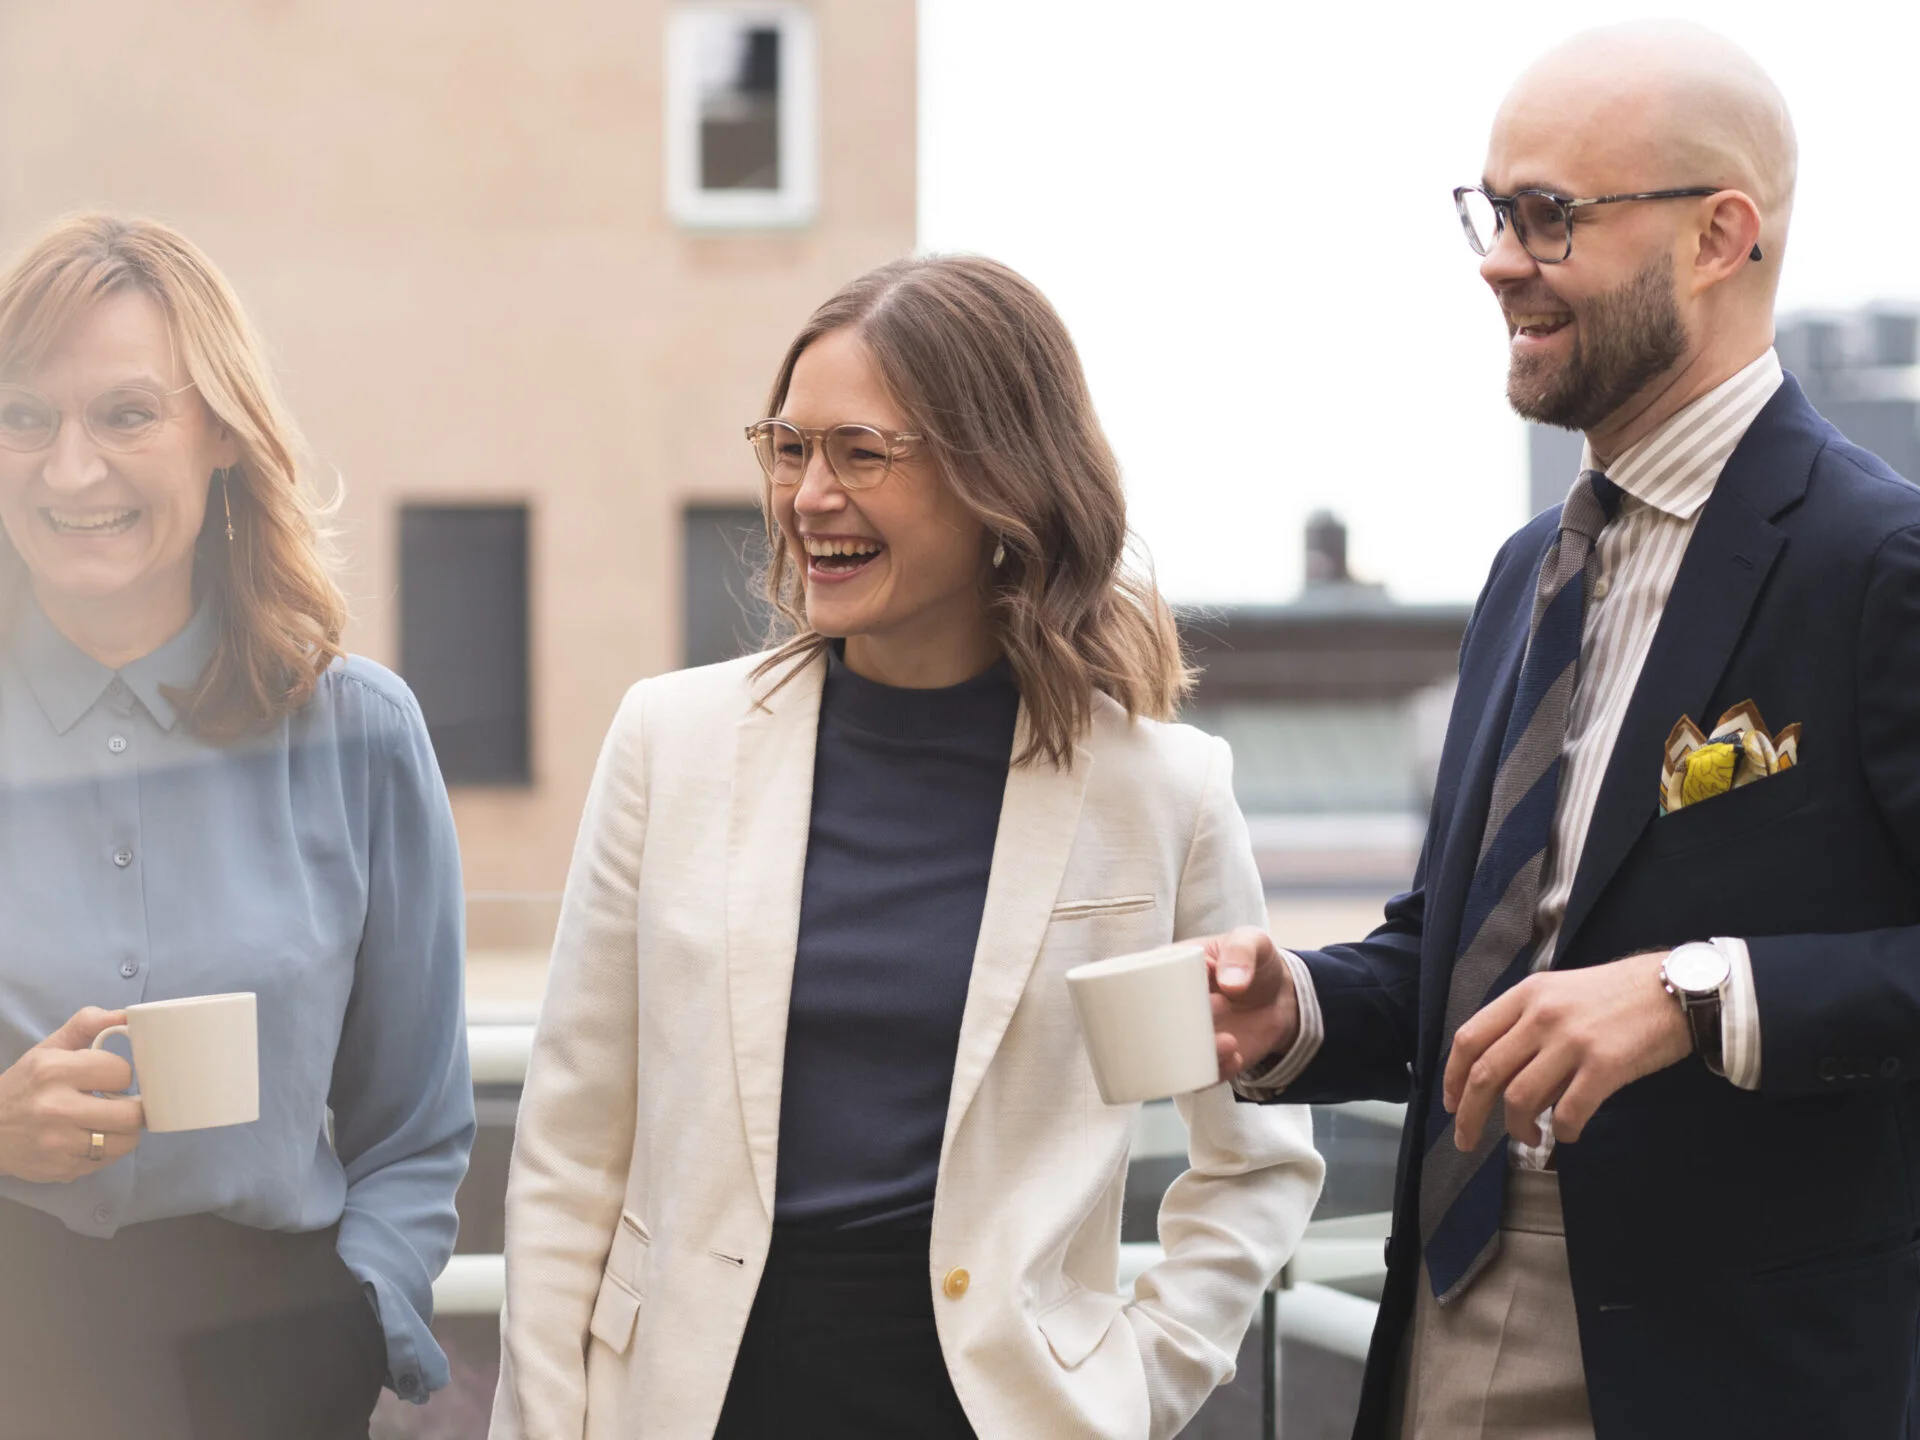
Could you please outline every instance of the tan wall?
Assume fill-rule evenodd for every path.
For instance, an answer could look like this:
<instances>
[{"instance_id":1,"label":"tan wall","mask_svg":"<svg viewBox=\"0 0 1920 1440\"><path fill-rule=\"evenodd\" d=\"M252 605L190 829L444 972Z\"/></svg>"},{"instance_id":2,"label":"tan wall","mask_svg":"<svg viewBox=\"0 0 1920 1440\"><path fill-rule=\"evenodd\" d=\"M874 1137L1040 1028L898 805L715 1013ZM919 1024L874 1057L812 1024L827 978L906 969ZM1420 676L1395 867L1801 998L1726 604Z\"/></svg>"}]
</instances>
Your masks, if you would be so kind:
<instances>
[{"instance_id":1,"label":"tan wall","mask_svg":"<svg viewBox=\"0 0 1920 1440\"><path fill-rule=\"evenodd\" d=\"M758 484L739 426L757 416L781 349L812 307L851 275L913 248L915 201L914 0L820 0L821 217L807 230L747 235L685 233L666 218L662 169L663 0L420 0L95 0L85 5L0 5L0 241L10 246L63 211L100 204L175 221L223 265L266 334L323 476L342 476L354 649L390 663L396 646L396 507L404 500L526 499L532 506L534 788L455 793L470 889L558 889L599 740L626 685L680 661L680 509L688 500L746 501Z\"/></svg>"}]
</instances>

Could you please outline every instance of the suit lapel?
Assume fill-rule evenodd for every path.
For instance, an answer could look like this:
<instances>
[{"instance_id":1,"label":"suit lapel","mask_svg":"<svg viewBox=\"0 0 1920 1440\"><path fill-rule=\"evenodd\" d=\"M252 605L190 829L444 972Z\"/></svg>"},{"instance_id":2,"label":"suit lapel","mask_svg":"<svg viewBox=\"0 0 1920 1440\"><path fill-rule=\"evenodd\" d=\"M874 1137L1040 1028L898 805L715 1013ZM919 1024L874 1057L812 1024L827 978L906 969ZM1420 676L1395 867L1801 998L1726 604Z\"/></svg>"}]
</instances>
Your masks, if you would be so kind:
<instances>
[{"instance_id":1,"label":"suit lapel","mask_svg":"<svg viewBox=\"0 0 1920 1440\"><path fill-rule=\"evenodd\" d=\"M1770 521L1804 494L1813 461L1823 441L1821 423L1790 376L1753 423L1723 470L1690 542L1609 759L1563 919L1555 963L1568 952L1599 897L1657 811L1658 783L1666 737L1683 714L1707 729L1719 717L1706 712L1786 539Z\"/></svg>"},{"instance_id":2,"label":"suit lapel","mask_svg":"<svg viewBox=\"0 0 1920 1440\"><path fill-rule=\"evenodd\" d=\"M1451 921L1451 931L1431 936L1441 963L1422 966L1422 1013L1428 1022L1422 1037L1423 1047L1437 1047L1453 962L1457 957L1460 918L1478 859L1503 740L1525 653L1530 626L1533 580L1554 537L1550 532L1526 571L1528 604L1513 609L1506 620L1492 682L1481 704L1479 720L1463 764L1437 871L1429 876L1431 894L1428 915Z\"/></svg>"},{"instance_id":3,"label":"suit lapel","mask_svg":"<svg viewBox=\"0 0 1920 1440\"><path fill-rule=\"evenodd\" d=\"M987 892L963 1016L942 1151L943 1168L957 1132L1000 1045L1038 957L1061 888L1077 830L1088 776L1096 760L1084 745L1076 749L1072 769L1063 771L1043 761L1011 768L1006 783ZM1013 745L1017 755L1030 738L1029 718L1023 705Z\"/></svg>"},{"instance_id":4,"label":"suit lapel","mask_svg":"<svg viewBox=\"0 0 1920 1440\"><path fill-rule=\"evenodd\" d=\"M745 1132L755 1178L769 1217L773 1214L784 1057L810 821L816 742L825 664L816 657L779 692L747 712L738 734L730 808L726 883L727 981L735 1067ZM761 695L774 683L771 679L754 686Z\"/></svg>"}]
</instances>

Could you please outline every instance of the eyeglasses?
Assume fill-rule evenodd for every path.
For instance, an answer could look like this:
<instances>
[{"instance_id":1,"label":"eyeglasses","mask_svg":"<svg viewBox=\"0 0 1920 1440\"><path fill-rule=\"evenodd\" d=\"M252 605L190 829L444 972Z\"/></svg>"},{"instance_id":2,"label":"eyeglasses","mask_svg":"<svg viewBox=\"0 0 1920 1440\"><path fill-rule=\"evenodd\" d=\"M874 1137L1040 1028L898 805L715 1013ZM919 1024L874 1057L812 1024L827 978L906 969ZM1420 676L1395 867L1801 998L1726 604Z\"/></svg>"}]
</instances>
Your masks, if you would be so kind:
<instances>
[{"instance_id":1,"label":"eyeglasses","mask_svg":"<svg viewBox=\"0 0 1920 1440\"><path fill-rule=\"evenodd\" d=\"M863 424L845 423L828 427L806 428L772 417L747 426L745 432L761 466L773 484L784 486L799 485L810 465L815 445L820 446L835 477L848 490L870 489L880 484L889 474L901 444L923 440L918 433L894 432Z\"/></svg>"},{"instance_id":2,"label":"eyeglasses","mask_svg":"<svg viewBox=\"0 0 1920 1440\"><path fill-rule=\"evenodd\" d=\"M1538 189L1526 189L1505 197L1492 194L1479 185L1456 188L1453 193L1461 225L1474 252L1484 257L1494 249L1509 217L1516 235L1526 253L1541 264L1558 264L1570 258L1575 212L1584 207L1618 203L1704 197L1720 193L1722 187L1694 187L1579 198L1566 197ZM1749 258L1757 262L1763 258L1756 243Z\"/></svg>"},{"instance_id":3,"label":"eyeglasses","mask_svg":"<svg viewBox=\"0 0 1920 1440\"><path fill-rule=\"evenodd\" d=\"M165 393L142 386L119 386L96 395L81 411L81 421L88 435L103 449L121 452L135 451L151 440L168 419L167 400L195 386L193 382ZM64 419L63 412L38 393L21 386L0 383L0 448L23 453L39 452L53 445Z\"/></svg>"}]
</instances>

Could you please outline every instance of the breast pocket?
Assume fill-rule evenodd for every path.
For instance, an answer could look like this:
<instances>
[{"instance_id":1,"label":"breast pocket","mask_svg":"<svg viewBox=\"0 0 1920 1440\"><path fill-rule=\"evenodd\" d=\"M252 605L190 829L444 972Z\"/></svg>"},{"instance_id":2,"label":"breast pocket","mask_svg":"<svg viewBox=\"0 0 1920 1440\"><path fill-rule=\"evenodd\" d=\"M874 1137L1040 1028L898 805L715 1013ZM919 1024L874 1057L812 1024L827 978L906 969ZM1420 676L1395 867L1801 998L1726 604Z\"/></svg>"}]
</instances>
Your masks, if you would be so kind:
<instances>
[{"instance_id":1,"label":"breast pocket","mask_svg":"<svg viewBox=\"0 0 1920 1440\"><path fill-rule=\"evenodd\" d=\"M650 1242L649 1233L638 1215L622 1210L590 1322L589 1333L618 1354L625 1354L630 1346L644 1296L643 1269Z\"/></svg>"},{"instance_id":2,"label":"breast pocket","mask_svg":"<svg viewBox=\"0 0 1920 1440\"><path fill-rule=\"evenodd\" d=\"M1810 795L1805 767L1798 767L1655 818L1644 843L1649 855L1673 856L1722 843L1743 840L1804 807Z\"/></svg>"},{"instance_id":3,"label":"breast pocket","mask_svg":"<svg viewBox=\"0 0 1920 1440\"><path fill-rule=\"evenodd\" d=\"M1051 914L1051 921L1055 923L1108 916L1134 914L1154 909L1158 899L1150 893L1112 897L1065 901L1055 904Z\"/></svg>"}]
</instances>

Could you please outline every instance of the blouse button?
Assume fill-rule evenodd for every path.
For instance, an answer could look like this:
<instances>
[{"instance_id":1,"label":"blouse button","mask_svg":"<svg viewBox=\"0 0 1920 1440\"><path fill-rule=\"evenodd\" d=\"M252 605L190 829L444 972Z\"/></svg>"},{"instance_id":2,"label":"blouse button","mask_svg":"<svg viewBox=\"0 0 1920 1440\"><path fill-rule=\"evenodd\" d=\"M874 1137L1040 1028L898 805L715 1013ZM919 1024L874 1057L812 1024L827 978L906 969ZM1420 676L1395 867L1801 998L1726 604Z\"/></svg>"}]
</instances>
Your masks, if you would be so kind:
<instances>
[{"instance_id":1,"label":"blouse button","mask_svg":"<svg viewBox=\"0 0 1920 1440\"><path fill-rule=\"evenodd\" d=\"M111 1221L111 1210L104 1205L96 1208L92 1215L96 1224L105 1225Z\"/></svg>"},{"instance_id":2,"label":"blouse button","mask_svg":"<svg viewBox=\"0 0 1920 1440\"><path fill-rule=\"evenodd\" d=\"M107 745L110 752L117 755L125 752L128 746L125 736L115 735L108 740Z\"/></svg>"},{"instance_id":3,"label":"blouse button","mask_svg":"<svg viewBox=\"0 0 1920 1440\"><path fill-rule=\"evenodd\" d=\"M133 978L138 974L139 968L138 963L129 961L122 964L119 971L124 978Z\"/></svg>"},{"instance_id":4,"label":"blouse button","mask_svg":"<svg viewBox=\"0 0 1920 1440\"><path fill-rule=\"evenodd\" d=\"M958 1300L966 1294L970 1284L970 1275L965 1268L954 1268L944 1277L943 1290L948 1298Z\"/></svg>"},{"instance_id":5,"label":"blouse button","mask_svg":"<svg viewBox=\"0 0 1920 1440\"><path fill-rule=\"evenodd\" d=\"M1593 589L1593 597L1597 600L1604 599L1611 588L1610 581L1603 577L1595 581Z\"/></svg>"},{"instance_id":6,"label":"blouse button","mask_svg":"<svg viewBox=\"0 0 1920 1440\"><path fill-rule=\"evenodd\" d=\"M113 853L113 862L117 867L126 868L132 863L134 856L130 849L123 848Z\"/></svg>"}]
</instances>

